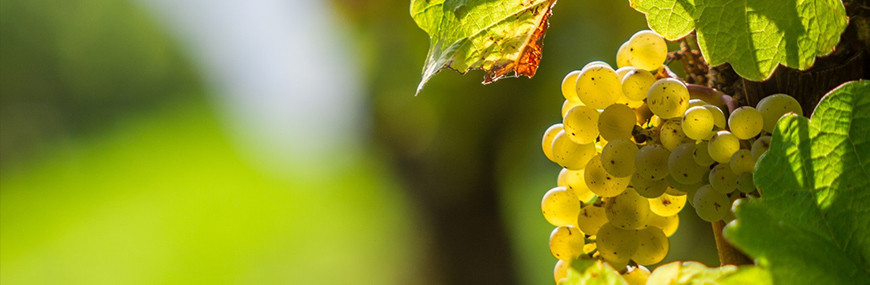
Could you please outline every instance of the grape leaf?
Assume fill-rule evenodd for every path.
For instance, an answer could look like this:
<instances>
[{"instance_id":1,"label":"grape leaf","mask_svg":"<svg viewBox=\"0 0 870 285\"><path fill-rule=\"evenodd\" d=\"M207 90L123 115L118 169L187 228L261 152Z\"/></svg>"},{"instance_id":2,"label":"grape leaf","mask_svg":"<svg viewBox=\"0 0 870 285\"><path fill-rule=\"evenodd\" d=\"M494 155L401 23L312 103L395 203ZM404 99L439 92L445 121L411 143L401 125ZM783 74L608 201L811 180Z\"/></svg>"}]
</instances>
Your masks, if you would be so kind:
<instances>
[{"instance_id":1,"label":"grape leaf","mask_svg":"<svg viewBox=\"0 0 870 285\"><path fill-rule=\"evenodd\" d=\"M844 84L825 95L809 119L792 114L782 117L777 123L768 152L760 157L755 169L754 181L762 193L762 197L735 204L737 220L726 227L724 234L735 246L757 260L760 265L769 269L774 281L781 284L870 284L870 192L870 107L870 81L862 80Z\"/></svg>"},{"instance_id":2,"label":"grape leaf","mask_svg":"<svg viewBox=\"0 0 870 285\"><path fill-rule=\"evenodd\" d=\"M664 264L656 268L649 277L648 284L666 284L670 285L687 284L754 284L759 285L772 283L765 270L756 266L748 265L738 267L732 265L710 268L698 262L692 261L680 262L682 261L675 261L670 263Z\"/></svg>"},{"instance_id":3,"label":"grape leaf","mask_svg":"<svg viewBox=\"0 0 870 285\"><path fill-rule=\"evenodd\" d=\"M594 285L598 284L605 285L623 285L627 284L620 274L609 265L600 260L576 259L572 264L568 271L567 277L562 279L559 283L561 285L576 285L585 284Z\"/></svg>"},{"instance_id":4,"label":"grape leaf","mask_svg":"<svg viewBox=\"0 0 870 285\"><path fill-rule=\"evenodd\" d=\"M779 64L804 71L812 66L816 57L829 54L833 51L848 23L848 18L841 0L738 0L732 1L710 0L630 0L631 6L638 11L646 14L649 27L671 41L687 36L693 30L697 31L698 44L704 57L711 66L730 63L736 73L747 79L758 81L768 79Z\"/></svg>"},{"instance_id":5,"label":"grape leaf","mask_svg":"<svg viewBox=\"0 0 870 285\"><path fill-rule=\"evenodd\" d=\"M503 77L534 76L540 60L543 36L548 26L548 19L556 0L412 0L410 10L411 15L419 27L428 33L430 40L430 46L423 68L422 79L417 88L418 94L427 81L445 67L464 74L471 69L481 69L486 72L483 83L487 84Z\"/></svg>"}]
</instances>

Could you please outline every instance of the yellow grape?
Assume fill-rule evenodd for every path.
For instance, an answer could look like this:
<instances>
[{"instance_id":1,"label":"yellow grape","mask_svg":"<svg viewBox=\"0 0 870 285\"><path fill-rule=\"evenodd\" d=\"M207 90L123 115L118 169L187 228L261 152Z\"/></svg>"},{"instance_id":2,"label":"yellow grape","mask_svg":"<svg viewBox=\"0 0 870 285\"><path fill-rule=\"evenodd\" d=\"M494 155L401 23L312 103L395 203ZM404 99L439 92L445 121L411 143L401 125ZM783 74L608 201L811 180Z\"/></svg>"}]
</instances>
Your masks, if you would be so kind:
<instances>
[{"instance_id":1,"label":"yellow grape","mask_svg":"<svg viewBox=\"0 0 870 285\"><path fill-rule=\"evenodd\" d=\"M738 138L728 131L718 131L711 139L708 144L708 152L711 158L720 163L729 163L731 156L740 148Z\"/></svg>"},{"instance_id":2,"label":"yellow grape","mask_svg":"<svg viewBox=\"0 0 870 285\"><path fill-rule=\"evenodd\" d=\"M562 115L563 120L564 119L568 111L572 108L578 106L583 106L583 103L579 101L574 101L566 100L563 102L562 109L561 113Z\"/></svg>"},{"instance_id":3,"label":"yellow grape","mask_svg":"<svg viewBox=\"0 0 870 285\"><path fill-rule=\"evenodd\" d=\"M619 80L614 70L608 66L604 65L594 65L583 69L577 80L576 86L577 94L581 101L586 105L595 109L603 109L612 104L621 96L622 88Z\"/></svg>"},{"instance_id":4,"label":"yellow grape","mask_svg":"<svg viewBox=\"0 0 870 285\"><path fill-rule=\"evenodd\" d=\"M663 38L654 32L649 30L642 30L634 34L628 41L628 48L629 60L632 66L651 71L659 69L667 57L667 45Z\"/></svg>"},{"instance_id":5,"label":"yellow grape","mask_svg":"<svg viewBox=\"0 0 870 285\"><path fill-rule=\"evenodd\" d=\"M617 51L616 58L617 67L620 68L627 67L631 65L630 58L629 60L630 55L628 53L628 41L626 41L619 47Z\"/></svg>"},{"instance_id":6,"label":"yellow grape","mask_svg":"<svg viewBox=\"0 0 870 285\"><path fill-rule=\"evenodd\" d=\"M579 257L582 253L585 242L585 234L578 229L572 226L560 226L552 230L549 241L549 245L552 255L558 259L561 260L571 261Z\"/></svg>"},{"instance_id":7,"label":"yellow grape","mask_svg":"<svg viewBox=\"0 0 870 285\"><path fill-rule=\"evenodd\" d=\"M576 195L571 191L564 187L554 187L547 192L542 199L541 205L542 213L547 221L551 224L557 226L562 226L575 225L580 211L580 203Z\"/></svg>"},{"instance_id":8,"label":"yellow grape","mask_svg":"<svg viewBox=\"0 0 870 285\"><path fill-rule=\"evenodd\" d=\"M563 123L565 131L571 140L579 144L586 144L593 143L599 134L599 122L600 116L598 111L590 107L581 105L571 108L566 114L563 120Z\"/></svg>"},{"instance_id":9,"label":"yellow grape","mask_svg":"<svg viewBox=\"0 0 870 285\"><path fill-rule=\"evenodd\" d=\"M608 142L601 152L602 165L607 172L612 175L618 177L624 177L631 176L635 171L635 158L638 152L637 146L631 141L624 138L620 138Z\"/></svg>"},{"instance_id":10,"label":"yellow grape","mask_svg":"<svg viewBox=\"0 0 870 285\"><path fill-rule=\"evenodd\" d=\"M729 130L739 139L745 140L754 137L760 133L763 127L763 118L761 113L754 108L747 106L737 108L733 111L728 119Z\"/></svg>"},{"instance_id":11,"label":"yellow grape","mask_svg":"<svg viewBox=\"0 0 870 285\"><path fill-rule=\"evenodd\" d=\"M566 277L567 277L567 273L570 266L570 262L566 261L559 259L561 260L558 260L554 268L554 278L556 283L558 284L560 280L561 280Z\"/></svg>"},{"instance_id":12,"label":"yellow grape","mask_svg":"<svg viewBox=\"0 0 870 285\"><path fill-rule=\"evenodd\" d=\"M732 192L736 189L737 185L737 179L738 175L731 170L729 164L718 164L710 170L709 177L709 182L713 189L721 193L727 194Z\"/></svg>"},{"instance_id":13,"label":"yellow grape","mask_svg":"<svg viewBox=\"0 0 870 285\"><path fill-rule=\"evenodd\" d=\"M695 193L693 199L693 205L695 208L697 215L703 220L709 222L713 222L721 220L727 216L730 212L731 202L729 198L726 194L716 191L709 184L701 186Z\"/></svg>"},{"instance_id":14,"label":"yellow grape","mask_svg":"<svg viewBox=\"0 0 870 285\"><path fill-rule=\"evenodd\" d=\"M690 97L685 84L678 80L670 78L664 78L657 81L651 86L647 95L647 104L652 112L664 119L677 118L681 116L688 108Z\"/></svg>"},{"instance_id":15,"label":"yellow grape","mask_svg":"<svg viewBox=\"0 0 870 285\"><path fill-rule=\"evenodd\" d=\"M772 133L778 119L783 115L789 113L795 113L802 116L803 114L801 105L791 96L784 94L775 94L766 97L759 101L756 107L762 115L764 123L763 124L763 130L769 133Z\"/></svg>"},{"instance_id":16,"label":"yellow grape","mask_svg":"<svg viewBox=\"0 0 870 285\"><path fill-rule=\"evenodd\" d=\"M625 67L620 67L615 71L619 80L621 81L628 72L636 69L636 68L629 66L623 66Z\"/></svg>"},{"instance_id":17,"label":"yellow grape","mask_svg":"<svg viewBox=\"0 0 870 285\"><path fill-rule=\"evenodd\" d=\"M679 215L677 214L670 216L660 216L655 214L651 214L647 225L660 228L664 233L668 237L672 236L678 228L679 224Z\"/></svg>"},{"instance_id":18,"label":"yellow grape","mask_svg":"<svg viewBox=\"0 0 870 285\"><path fill-rule=\"evenodd\" d=\"M603 110L598 119L598 130L603 138L609 141L622 138L627 139L631 137L633 128L636 124L636 116L633 110L629 106L618 104L613 104Z\"/></svg>"},{"instance_id":19,"label":"yellow grape","mask_svg":"<svg viewBox=\"0 0 870 285\"><path fill-rule=\"evenodd\" d=\"M575 102L579 102L580 100L577 95L576 90L576 84L577 78L580 73L580 70L576 70L568 73L563 79L561 86L561 91L563 96L566 100Z\"/></svg>"},{"instance_id":20,"label":"yellow grape","mask_svg":"<svg viewBox=\"0 0 870 285\"><path fill-rule=\"evenodd\" d=\"M670 151L672 151L678 146L682 144L692 142L696 141L690 138L689 138L684 134L682 126L682 121L679 119L669 119L663 123L659 134L659 138L661 143L664 147Z\"/></svg>"},{"instance_id":21,"label":"yellow grape","mask_svg":"<svg viewBox=\"0 0 870 285\"><path fill-rule=\"evenodd\" d=\"M609 223L607 223L601 226L596 237L596 243L600 256L606 261L616 268L624 267L625 265L638 248L638 243L636 230L627 230L616 227Z\"/></svg>"},{"instance_id":22,"label":"yellow grape","mask_svg":"<svg viewBox=\"0 0 870 285\"><path fill-rule=\"evenodd\" d=\"M678 196L667 194L663 194L659 197L653 198L648 199L650 205L650 209L655 215L662 216L670 216L678 214L682 210L686 203L687 197L686 195Z\"/></svg>"},{"instance_id":23,"label":"yellow grape","mask_svg":"<svg viewBox=\"0 0 870 285\"><path fill-rule=\"evenodd\" d=\"M650 180L640 176L636 171L631 177L630 185L635 189L638 194L644 197L648 198L652 198L657 197L661 195L665 192L668 187L668 185L665 181L661 180Z\"/></svg>"},{"instance_id":24,"label":"yellow grape","mask_svg":"<svg viewBox=\"0 0 870 285\"><path fill-rule=\"evenodd\" d=\"M600 66L610 67L610 66L607 62L599 60L595 60L597 61L592 61L588 63L581 68L581 72L591 67Z\"/></svg>"},{"instance_id":25,"label":"yellow grape","mask_svg":"<svg viewBox=\"0 0 870 285\"><path fill-rule=\"evenodd\" d=\"M578 144L571 140L566 134L564 130L562 130L554 136L552 149L553 157L558 164L569 169L579 170L584 168L586 163L596 154L596 152L594 144Z\"/></svg>"},{"instance_id":26,"label":"yellow grape","mask_svg":"<svg viewBox=\"0 0 870 285\"><path fill-rule=\"evenodd\" d=\"M602 166L600 156L598 155L590 159L585 169L585 181L590 190L597 195L603 197L613 197L622 193L628 185L630 181L630 177L616 177L608 173Z\"/></svg>"},{"instance_id":27,"label":"yellow grape","mask_svg":"<svg viewBox=\"0 0 870 285\"><path fill-rule=\"evenodd\" d=\"M585 233L591 235L596 235L600 227L604 224L608 222L604 208L590 204L583 207L580 212L578 216L578 227Z\"/></svg>"},{"instance_id":28,"label":"yellow grape","mask_svg":"<svg viewBox=\"0 0 870 285\"><path fill-rule=\"evenodd\" d=\"M690 99L689 102L689 108L690 108L698 106L702 106L709 104L701 99Z\"/></svg>"},{"instance_id":29,"label":"yellow grape","mask_svg":"<svg viewBox=\"0 0 870 285\"><path fill-rule=\"evenodd\" d=\"M678 182L672 175L668 175L666 179L670 187L681 192L687 193L691 193L698 189L701 185L707 184L704 182L710 170L705 170L705 172L702 176L702 180L693 183L685 184Z\"/></svg>"},{"instance_id":30,"label":"yellow grape","mask_svg":"<svg viewBox=\"0 0 870 285\"><path fill-rule=\"evenodd\" d=\"M670 153L666 148L661 145L655 144L649 144L640 149L637 155L635 164L636 166L636 171L641 177L652 180L660 180L664 178L668 175L668 161Z\"/></svg>"},{"instance_id":31,"label":"yellow grape","mask_svg":"<svg viewBox=\"0 0 870 285\"><path fill-rule=\"evenodd\" d=\"M713 130L714 124L714 119L712 114L708 109L701 106L696 106L694 107L690 107L685 113L682 118L681 125L683 131L686 136L694 140L701 140L707 138Z\"/></svg>"},{"instance_id":32,"label":"yellow grape","mask_svg":"<svg viewBox=\"0 0 870 285\"><path fill-rule=\"evenodd\" d=\"M770 146L771 136L761 136L752 144L751 151L751 156L756 160L764 153L768 150Z\"/></svg>"},{"instance_id":33,"label":"yellow grape","mask_svg":"<svg viewBox=\"0 0 870 285\"><path fill-rule=\"evenodd\" d=\"M667 237L659 227L648 227L644 229L638 230L637 234L638 246L631 258L633 260L637 263L643 265L650 265L663 261L669 250L669 242Z\"/></svg>"},{"instance_id":34,"label":"yellow grape","mask_svg":"<svg viewBox=\"0 0 870 285\"><path fill-rule=\"evenodd\" d=\"M684 143L674 149L669 156L668 165L670 176L676 181L682 184L693 184L701 181L706 169L703 167L698 167L694 160L693 155L695 145L692 143Z\"/></svg>"},{"instance_id":35,"label":"yellow grape","mask_svg":"<svg viewBox=\"0 0 870 285\"><path fill-rule=\"evenodd\" d=\"M645 99L650 88L656 81L655 77L648 71L640 69L629 69L621 79L622 89L625 96L630 100L641 101Z\"/></svg>"},{"instance_id":36,"label":"yellow grape","mask_svg":"<svg viewBox=\"0 0 870 285\"><path fill-rule=\"evenodd\" d=\"M563 130L563 124L559 123L550 126L545 132L542 139L542 148L545 155L550 161L556 162L552 152L553 140L557 133Z\"/></svg>"},{"instance_id":37,"label":"yellow grape","mask_svg":"<svg viewBox=\"0 0 870 285\"><path fill-rule=\"evenodd\" d=\"M641 196L631 188L627 188L624 192L617 196L603 199L604 208L607 218L613 226L625 229L636 229L646 225L648 219L650 214L650 205L646 198Z\"/></svg>"},{"instance_id":38,"label":"yellow grape","mask_svg":"<svg viewBox=\"0 0 870 285\"><path fill-rule=\"evenodd\" d=\"M693 152L693 158L696 163L700 166L707 167L713 164L716 161L709 155L708 148L708 141L703 140L696 143L695 148Z\"/></svg>"},{"instance_id":39,"label":"yellow grape","mask_svg":"<svg viewBox=\"0 0 870 285\"><path fill-rule=\"evenodd\" d=\"M641 265L636 266L638 267L633 267L633 269L621 275L629 285L645 285L650 275L650 271L645 267Z\"/></svg>"},{"instance_id":40,"label":"yellow grape","mask_svg":"<svg viewBox=\"0 0 870 285\"><path fill-rule=\"evenodd\" d=\"M720 129L724 129L726 127L727 121L724 112L718 107L714 105L713 105L708 104L703 106L710 111L713 116L714 126Z\"/></svg>"},{"instance_id":41,"label":"yellow grape","mask_svg":"<svg viewBox=\"0 0 870 285\"><path fill-rule=\"evenodd\" d=\"M730 169L736 174L741 174L747 172L753 172L755 167L756 161L752 156L750 150L740 149L732 155L731 159L729 163Z\"/></svg>"},{"instance_id":42,"label":"yellow grape","mask_svg":"<svg viewBox=\"0 0 870 285\"><path fill-rule=\"evenodd\" d=\"M587 186L586 187L584 170L570 170L563 167L564 177L564 181L565 185L559 185L567 188L575 193L580 201L585 202L592 200L595 196Z\"/></svg>"}]
</instances>

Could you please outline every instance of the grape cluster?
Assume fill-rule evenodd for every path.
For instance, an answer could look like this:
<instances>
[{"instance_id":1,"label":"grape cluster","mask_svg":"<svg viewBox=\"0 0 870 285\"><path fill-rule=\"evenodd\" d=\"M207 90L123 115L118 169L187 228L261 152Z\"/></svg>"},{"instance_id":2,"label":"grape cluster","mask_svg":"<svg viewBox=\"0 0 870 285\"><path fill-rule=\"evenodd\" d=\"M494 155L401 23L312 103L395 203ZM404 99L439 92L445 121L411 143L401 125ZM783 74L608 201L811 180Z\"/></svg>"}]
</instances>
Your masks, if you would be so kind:
<instances>
[{"instance_id":1,"label":"grape cluster","mask_svg":"<svg viewBox=\"0 0 870 285\"><path fill-rule=\"evenodd\" d=\"M565 99L562 109L562 122L550 126L543 135L542 148L547 158L563 167L557 178L557 186L549 190L542 199L542 211L546 221L557 227L550 233L550 251L558 260L554 272L556 281L562 279L571 261L584 256L602 259L623 272L624 277L642 281L650 274L643 266L661 262L669 251L669 237L675 233L679 223L678 215L688 200L702 219L712 222L729 218L731 202L738 198L756 194L752 178L755 162L768 147L773 126L778 118L788 112L802 114L799 104L789 95L779 94L767 97L755 107L739 107L726 116L723 101L709 102L693 98L683 81L652 73L661 68L667 57L667 47L664 40L652 31L644 30L635 34L619 48L616 59L618 70L601 61L595 61L565 76L560 89Z\"/></svg>"}]
</instances>

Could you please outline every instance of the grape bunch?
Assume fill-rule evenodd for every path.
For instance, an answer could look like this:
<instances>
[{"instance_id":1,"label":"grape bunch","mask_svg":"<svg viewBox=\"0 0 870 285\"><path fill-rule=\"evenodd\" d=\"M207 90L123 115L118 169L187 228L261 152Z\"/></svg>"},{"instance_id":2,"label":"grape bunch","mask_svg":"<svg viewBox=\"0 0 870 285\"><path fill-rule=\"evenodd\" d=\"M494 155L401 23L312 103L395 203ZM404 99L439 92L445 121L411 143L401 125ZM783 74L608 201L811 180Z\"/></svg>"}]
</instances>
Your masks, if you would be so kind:
<instances>
[{"instance_id":1,"label":"grape bunch","mask_svg":"<svg viewBox=\"0 0 870 285\"><path fill-rule=\"evenodd\" d=\"M626 279L643 285L650 272L644 267L663 261L669 250L669 237L675 233L679 223L678 214L688 202L702 219L710 222L734 218L730 210L732 202L739 198L758 194L752 178L756 159L769 148L770 134L778 117L790 112L803 114L795 98L782 94L765 97L756 107L740 107L728 113L721 98L691 95L685 83L660 71L668 53L665 40L652 31L644 30L636 33L618 49L616 59L618 70L601 61L594 61L566 75L560 88L565 99L562 108L562 122L550 126L543 135L542 148L547 158L563 167L557 178L557 186L547 191L542 200L542 212L546 220L556 227L550 235L549 245L551 252L558 260L553 274L557 282L563 278L571 261L582 257L602 259L621 272Z\"/></svg>"}]
</instances>

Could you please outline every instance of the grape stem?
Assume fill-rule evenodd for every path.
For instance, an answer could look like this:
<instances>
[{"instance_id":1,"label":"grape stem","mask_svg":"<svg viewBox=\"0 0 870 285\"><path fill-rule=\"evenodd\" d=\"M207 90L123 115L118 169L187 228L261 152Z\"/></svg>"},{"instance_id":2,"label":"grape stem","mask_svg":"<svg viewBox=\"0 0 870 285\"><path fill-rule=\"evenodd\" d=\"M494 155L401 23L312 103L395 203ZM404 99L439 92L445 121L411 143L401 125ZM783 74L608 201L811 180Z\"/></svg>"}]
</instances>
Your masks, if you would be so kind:
<instances>
[{"instance_id":1,"label":"grape stem","mask_svg":"<svg viewBox=\"0 0 870 285\"><path fill-rule=\"evenodd\" d=\"M742 252L736 248L727 241L722 234L725 222L720 220L716 222L711 222L716 243L720 262L723 266L727 264L738 265L753 264L753 260L751 259Z\"/></svg>"}]
</instances>

